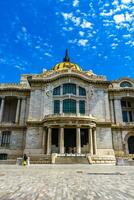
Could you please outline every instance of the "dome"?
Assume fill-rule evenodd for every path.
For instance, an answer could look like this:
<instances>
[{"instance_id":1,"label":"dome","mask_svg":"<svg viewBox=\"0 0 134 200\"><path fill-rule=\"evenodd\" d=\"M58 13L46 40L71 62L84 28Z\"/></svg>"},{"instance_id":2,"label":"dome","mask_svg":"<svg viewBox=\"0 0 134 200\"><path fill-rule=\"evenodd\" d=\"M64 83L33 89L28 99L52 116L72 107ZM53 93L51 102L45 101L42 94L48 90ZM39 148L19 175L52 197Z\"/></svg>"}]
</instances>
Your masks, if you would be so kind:
<instances>
[{"instance_id":1,"label":"dome","mask_svg":"<svg viewBox=\"0 0 134 200\"><path fill-rule=\"evenodd\" d=\"M78 71L82 71L82 69L78 64L70 62L70 59L68 55L68 50L66 50L65 59L64 57L63 62L61 62L55 65L52 69L53 70L58 71L56 70L61 70L70 69Z\"/></svg>"},{"instance_id":2,"label":"dome","mask_svg":"<svg viewBox=\"0 0 134 200\"><path fill-rule=\"evenodd\" d=\"M57 70L55 71L59 70L70 69L80 71L82 71L81 67L78 65L74 63L70 62L62 62L57 64L51 69L53 70Z\"/></svg>"}]
</instances>

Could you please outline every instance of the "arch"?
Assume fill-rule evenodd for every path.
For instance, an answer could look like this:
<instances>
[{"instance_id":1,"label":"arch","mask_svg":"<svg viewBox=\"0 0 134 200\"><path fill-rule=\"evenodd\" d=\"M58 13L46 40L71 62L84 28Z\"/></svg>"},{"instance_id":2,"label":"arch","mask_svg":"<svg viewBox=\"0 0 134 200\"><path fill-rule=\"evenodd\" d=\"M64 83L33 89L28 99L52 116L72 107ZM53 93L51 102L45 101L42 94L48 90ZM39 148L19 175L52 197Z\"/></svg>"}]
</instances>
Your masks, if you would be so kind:
<instances>
[{"instance_id":1,"label":"arch","mask_svg":"<svg viewBox=\"0 0 134 200\"><path fill-rule=\"evenodd\" d=\"M124 148L124 150L126 154L129 154L129 150L128 139L133 136L134 138L134 132L129 132L125 135L124 140L124 144L123 142Z\"/></svg>"},{"instance_id":2,"label":"arch","mask_svg":"<svg viewBox=\"0 0 134 200\"><path fill-rule=\"evenodd\" d=\"M132 87L132 84L131 83L127 81L124 81L120 83L120 87Z\"/></svg>"},{"instance_id":3,"label":"arch","mask_svg":"<svg viewBox=\"0 0 134 200\"><path fill-rule=\"evenodd\" d=\"M67 99L63 100L63 113L76 113L76 100L72 99Z\"/></svg>"},{"instance_id":4,"label":"arch","mask_svg":"<svg viewBox=\"0 0 134 200\"><path fill-rule=\"evenodd\" d=\"M128 148L129 154L134 154L134 135L131 135L128 139Z\"/></svg>"}]
</instances>

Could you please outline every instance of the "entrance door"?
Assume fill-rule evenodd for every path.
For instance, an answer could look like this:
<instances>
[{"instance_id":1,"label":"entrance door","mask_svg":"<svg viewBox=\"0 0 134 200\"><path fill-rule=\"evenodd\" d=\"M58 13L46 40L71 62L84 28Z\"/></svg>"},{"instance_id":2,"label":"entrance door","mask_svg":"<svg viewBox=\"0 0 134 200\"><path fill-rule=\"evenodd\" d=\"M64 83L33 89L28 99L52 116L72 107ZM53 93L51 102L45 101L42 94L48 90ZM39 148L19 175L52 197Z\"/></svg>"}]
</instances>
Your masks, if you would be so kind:
<instances>
[{"instance_id":1,"label":"entrance door","mask_svg":"<svg viewBox=\"0 0 134 200\"><path fill-rule=\"evenodd\" d=\"M69 129L64 129L64 141L65 153L76 153L76 129L73 129L69 128L71 129L67 128Z\"/></svg>"},{"instance_id":2,"label":"entrance door","mask_svg":"<svg viewBox=\"0 0 134 200\"><path fill-rule=\"evenodd\" d=\"M128 139L128 144L129 154L134 154L134 136L130 136Z\"/></svg>"}]
</instances>

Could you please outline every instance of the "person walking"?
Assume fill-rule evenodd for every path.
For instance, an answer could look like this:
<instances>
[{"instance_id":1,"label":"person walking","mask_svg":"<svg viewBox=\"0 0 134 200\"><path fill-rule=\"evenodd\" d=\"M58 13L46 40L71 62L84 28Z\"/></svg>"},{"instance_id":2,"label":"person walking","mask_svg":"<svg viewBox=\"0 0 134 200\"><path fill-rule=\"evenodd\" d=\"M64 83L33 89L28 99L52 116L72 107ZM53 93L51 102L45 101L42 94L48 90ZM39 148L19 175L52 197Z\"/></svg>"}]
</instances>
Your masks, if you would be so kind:
<instances>
[{"instance_id":1,"label":"person walking","mask_svg":"<svg viewBox=\"0 0 134 200\"><path fill-rule=\"evenodd\" d=\"M26 166L27 162L27 158L28 159L26 154L24 154L23 157L22 165L25 166Z\"/></svg>"}]
</instances>

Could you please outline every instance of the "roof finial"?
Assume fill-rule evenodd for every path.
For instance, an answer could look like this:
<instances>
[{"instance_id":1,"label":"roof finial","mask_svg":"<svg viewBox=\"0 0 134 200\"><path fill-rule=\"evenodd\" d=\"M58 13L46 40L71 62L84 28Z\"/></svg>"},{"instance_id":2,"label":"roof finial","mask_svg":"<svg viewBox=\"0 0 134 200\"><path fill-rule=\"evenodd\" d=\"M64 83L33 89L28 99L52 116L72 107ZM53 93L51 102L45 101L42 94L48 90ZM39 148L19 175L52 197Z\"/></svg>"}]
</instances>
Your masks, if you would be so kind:
<instances>
[{"instance_id":1,"label":"roof finial","mask_svg":"<svg viewBox=\"0 0 134 200\"><path fill-rule=\"evenodd\" d=\"M70 62L70 59L68 53L68 49L66 49L65 56L63 60L63 62Z\"/></svg>"}]
</instances>

